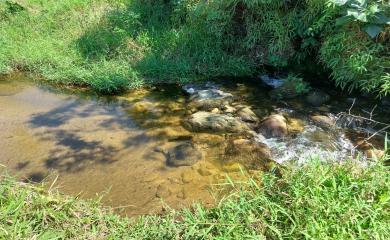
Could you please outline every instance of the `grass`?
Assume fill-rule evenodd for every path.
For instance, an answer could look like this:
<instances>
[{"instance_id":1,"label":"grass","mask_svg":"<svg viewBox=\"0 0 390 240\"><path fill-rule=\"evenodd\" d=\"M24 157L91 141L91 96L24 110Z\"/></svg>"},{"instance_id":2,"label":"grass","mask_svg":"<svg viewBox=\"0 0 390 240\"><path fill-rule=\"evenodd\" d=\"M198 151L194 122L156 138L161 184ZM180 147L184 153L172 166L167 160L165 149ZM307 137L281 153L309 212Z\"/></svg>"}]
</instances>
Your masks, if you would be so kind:
<instances>
[{"instance_id":1,"label":"grass","mask_svg":"<svg viewBox=\"0 0 390 240\"><path fill-rule=\"evenodd\" d=\"M333 78L336 84L342 87L385 95L390 92L388 75L389 63L389 25L375 40L371 39L360 28L364 26L356 22L343 26L338 26L335 21L345 13L343 9L334 7L322 0L293 1L235 0L224 1L164 0L28 0L1 0L0 7L0 74L21 70L35 73L53 83L86 86L105 94L114 94L130 88L136 88L148 84L172 82L179 83L216 77L255 77L264 66L271 66L276 72L293 70L305 74L307 79L315 82L328 81ZM370 0L370 4L378 4L384 15L390 15L390 9L386 3Z\"/></svg>"},{"instance_id":2,"label":"grass","mask_svg":"<svg viewBox=\"0 0 390 240\"><path fill-rule=\"evenodd\" d=\"M98 92L106 94L113 94L124 90L158 82L184 82L223 75L234 76L250 75L254 70L250 64L241 57L235 57L225 52L222 48L221 43L212 36L207 37L200 28L198 32L186 27L174 27L170 20L172 9L161 1L142 1L104 0L90 1L78 0L50 1L34 0L29 1L20 0L16 1L0 1L0 74L5 74L14 71L26 71L38 74L50 82L64 85L80 85L90 87ZM17 7L10 7L9 3L18 3Z\"/></svg>"},{"instance_id":3,"label":"grass","mask_svg":"<svg viewBox=\"0 0 390 240\"><path fill-rule=\"evenodd\" d=\"M48 191L38 186L19 183L7 176L2 177L0 183L0 238L5 239L390 239L390 184L389 168L380 163L364 168L352 163L336 164L327 164L315 162L298 169L293 168L283 169L279 178L270 172L259 176L261 181L251 179L246 182L238 183L229 182L222 188L230 190L213 208L207 209L199 205L179 211L172 211L163 216L144 216L137 219L131 219L116 215L109 209L101 207L97 201L86 201L62 195L55 191Z\"/></svg>"},{"instance_id":4,"label":"grass","mask_svg":"<svg viewBox=\"0 0 390 240\"><path fill-rule=\"evenodd\" d=\"M141 86L142 84L132 66L122 58L103 58L89 59L87 55L83 55L82 45L77 39L82 39L88 30L93 28L103 20L106 13L112 9L120 1L113 1L111 5L106 1L102 0L94 1L82 1L78 0L56 1L52 0L48 1L34 0L30 1L17 1L24 7L22 10L10 12L7 2L14 1L0 1L0 73L6 73L17 70L32 72L39 74L49 81L60 84L89 86L99 92L110 93ZM113 34L109 39L103 39L99 41L107 41L104 46L95 46L103 52L106 45L111 45L110 39L117 40Z\"/></svg>"}]
</instances>

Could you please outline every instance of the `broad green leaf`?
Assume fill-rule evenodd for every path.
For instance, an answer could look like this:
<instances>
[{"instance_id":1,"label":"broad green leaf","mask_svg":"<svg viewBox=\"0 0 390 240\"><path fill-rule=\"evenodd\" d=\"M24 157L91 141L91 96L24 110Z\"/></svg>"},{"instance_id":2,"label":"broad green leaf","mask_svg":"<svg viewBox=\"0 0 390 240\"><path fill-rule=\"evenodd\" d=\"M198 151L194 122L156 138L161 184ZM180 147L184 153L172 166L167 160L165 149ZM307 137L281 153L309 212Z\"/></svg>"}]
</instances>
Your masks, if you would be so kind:
<instances>
[{"instance_id":1,"label":"broad green leaf","mask_svg":"<svg viewBox=\"0 0 390 240\"><path fill-rule=\"evenodd\" d=\"M342 6L346 4L348 1L349 0L332 0L333 3L338 6Z\"/></svg>"},{"instance_id":2,"label":"broad green leaf","mask_svg":"<svg viewBox=\"0 0 390 240\"><path fill-rule=\"evenodd\" d=\"M366 33L372 38L375 38L383 29L383 27L377 25L371 24L369 25L367 25L363 28Z\"/></svg>"},{"instance_id":3,"label":"broad green leaf","mask_svg":"<svg viewBox=\"0 0 390 240\"><path fill-rule=\"evenodd\" d=\"M363 12L361 12L355 9L348 9L347 12L347 16L352 16L356 19L362 22L367 22L367 15Z\"/></svg>"},{"instance_id":4,"label":"broad green leaf","mask_svg":"<svg viewBox=\"0 0 390 240\"><path fill-rule=\"evenodd\" d=\"M369 7L369 11L373 14L380 12L379 6L376 4L374 4Z\"/></svg>"},{"instance_id":5,"label":"broad green leaf","mask_svg":"<svg viewBox=\"0 0 390 240\"><path fill-rule=\"evenodd\" d=\"M377 24L390 24L390 18L386 16L383 14L376 14L370 22Z\"/></svg>"},{"instance_id":6,"label":"broad green leaf","mask_svg":"<svg viewBox=\"0 0 390 240\"><path fill-rule=\"evenodd\" d=\"M350 4L353 5L358 5L360 7L366 7L367 5L367 0L357 0L353 1L358 3L356 4Z\"/></svg>"},{"instance_id":7,"label":"broad green leaf","mask_svg":"<svg viewBox=\"0 0 390 240\"><path fill-rule=\"evenodd\" d=\"M344 17L337 18L336 21L336 26L341 26L346 24L352 21L354 19L350 16L342 16Z\"/></svg>"}]
</instances>

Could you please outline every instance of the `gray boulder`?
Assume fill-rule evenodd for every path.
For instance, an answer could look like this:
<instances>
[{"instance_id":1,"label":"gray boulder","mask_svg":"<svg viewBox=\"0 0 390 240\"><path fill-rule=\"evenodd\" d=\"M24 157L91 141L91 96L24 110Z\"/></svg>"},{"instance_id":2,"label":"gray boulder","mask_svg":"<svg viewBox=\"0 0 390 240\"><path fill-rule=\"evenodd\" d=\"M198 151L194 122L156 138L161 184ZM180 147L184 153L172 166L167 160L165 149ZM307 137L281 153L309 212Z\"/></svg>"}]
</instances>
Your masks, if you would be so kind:
<instances>
[{"instance_id":1,"label":"gray boulder","mask_svg":"<svg viewBox=\"0 0 390 240\"><path fill-rule=\"evenodd\" d=\"M214 89L210 89L206 90L201 90L192 95L190 98L189 108L195 108L203 110L208 110L221 107L221 106L230 104L234 99L232 94L224 92L220 90Z\"/></svg>"},{"instance_id":2,"label":"gray boulder","mask_svg":"<svg viewBox=\"0 0 390 240\"><path fill-rule=\"evenodd\" d=\"M188 120L184 122L185 127L194 132L209 132L230 133L242 133L250 130L247 124L240 120L231 116L201 111L195 113L190 116Z\"/></svg>"}]
</instances>

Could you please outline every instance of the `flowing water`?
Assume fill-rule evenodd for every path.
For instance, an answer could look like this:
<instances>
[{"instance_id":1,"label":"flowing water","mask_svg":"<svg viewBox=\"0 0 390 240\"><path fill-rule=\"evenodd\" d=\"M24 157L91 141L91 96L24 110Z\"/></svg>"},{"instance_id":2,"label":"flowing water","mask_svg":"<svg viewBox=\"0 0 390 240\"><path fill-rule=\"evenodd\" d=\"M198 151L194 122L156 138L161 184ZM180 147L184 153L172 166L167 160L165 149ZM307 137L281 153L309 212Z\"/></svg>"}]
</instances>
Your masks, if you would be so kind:
<instances>
[{"instance_id":1,"label":"flowing water","mask_svg":"<svg viewBox=\"0 0 390 240\"><path fill-rule=\"evenodd\" d=\"M207 206L214 203L213 197L209 190L212 184L222 180L228 175L234 178L241 178L243 165L236 165L226 154L229 140L236 136L229 134L191 133L182 126L182 122L188 115L187 103L188 99L179 86L169 85L133 91L117 97L100 97L74 90L60 90L35 83L22 74L0 77L0 164L12 174L24 180L38 182L45 180L50 182L56 179L55 186L63 193L74 195L80 194L84 199L103 194L103 203L115 207L118 211L131 216L152 213L161 213L166 205L176 209L200 201ZM285 102L276 102L268 98L268 90L257 83L241 83L232 81L220 87L225 91L229 92L238 97L238 102L252 106L253 110L260 118L265 117L274 112L285 112L298 121L302 130L296 134L285 139L271 139L263 140L271 149L274 161L282 163L293 159L303 161L299 156L315 154L322 156L333 156L347 158L353 155L353 143L358 133L350 134L342 129L325 130L312 124L307 116L313 113L329 114L347 110L350 104L346 98L334 97L330 104L321 108L308 107L302 99ZM167 157L163 149L170 149L184 142L191 142L200 148L204 159L191 166L172 167L167 164ZM382 110L377 118L386 121L390 113ZM376 140L377 146L383 145L382 137ZM263 168L259 167L248 169L252 173ZM367 101L367 109L373 105Z\"/></svg>"}]
</instances>

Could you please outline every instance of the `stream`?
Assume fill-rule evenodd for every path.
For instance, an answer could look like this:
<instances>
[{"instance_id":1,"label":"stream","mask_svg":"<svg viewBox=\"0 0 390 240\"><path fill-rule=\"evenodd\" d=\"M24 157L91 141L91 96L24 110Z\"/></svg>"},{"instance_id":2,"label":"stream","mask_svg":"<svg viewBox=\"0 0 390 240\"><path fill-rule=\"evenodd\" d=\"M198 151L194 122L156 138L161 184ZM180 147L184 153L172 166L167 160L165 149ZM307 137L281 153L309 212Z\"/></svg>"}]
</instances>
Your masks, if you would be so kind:
<instances>
[{"instance_id":1,"label":"stream","mask_svg":"<svg viewBox=\"0 0 390 240\"><path fill-rule=\"evenodd\" d=\"M103 203L128 216L163 213L167 206L177 209L199 202L211 207L215 200L210 191L215 183L225 181L227 175L236 180L244 177L242 172L253 174L271 169L273 165L294 162L301 164L312 159L346 160L359 156L361 161L369 162L371 156L384 147L384 135L379 134L362 145L362 141L381 127L358 121L341 119L337 114L351 109L351 98L329 90L330 100L316 107L308 104L303 96L287 100L276 100L269 97L270 88L255 81L228 80L187 86L165 85L131 91L116 97L100 97L84 91L61 89L38 83L23 74L0 76L0 167L25 181L37 182L46 181L66 194L79 195L83 198L102 196ZM368 98L359 96L353 104L353 114L366 116L376 104L375 119L389 123L390 111L388 106L383 106ZM280 137L265 137L261 133L263 119L276 114L285 120L288 133ZM324 125L319 116L333 122L333 126ZM202 121L207 117L207 126Z\"/></svg>"}]
</instances>

